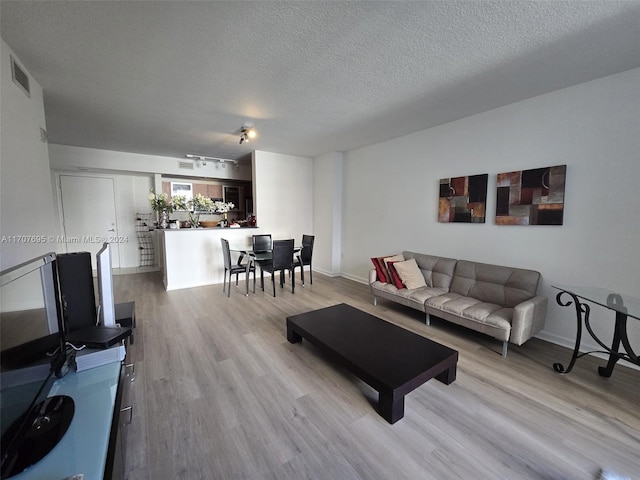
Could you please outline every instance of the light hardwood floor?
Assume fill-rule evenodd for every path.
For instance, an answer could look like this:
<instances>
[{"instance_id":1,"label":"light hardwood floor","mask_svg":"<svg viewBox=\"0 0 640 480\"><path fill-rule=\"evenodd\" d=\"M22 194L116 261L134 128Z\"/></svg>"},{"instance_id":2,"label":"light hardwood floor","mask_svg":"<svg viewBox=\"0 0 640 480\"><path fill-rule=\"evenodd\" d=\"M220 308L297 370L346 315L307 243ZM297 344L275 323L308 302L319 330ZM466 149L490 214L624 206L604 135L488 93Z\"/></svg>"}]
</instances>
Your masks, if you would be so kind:
<instances>
[{"instance_id":1,"label":"light hardwood floor","mask_svg":"<svg viewBox=\"0 0 640 480\"><path fill-rule=\"evenodd\" d=\"M115 276L116 302L135 301L137 320L135 343L127 353L136 365L136 380L130 385L135 414L129 430L127 467L129 480L198 479L338 479L596 479L601 468L612 469L635 480L640 479L640 371L618 365L610 379L599 378L596 369L602 360L584 356L570 375L560 376L551 367L555 361L568 362L570 351L534 338L521 347L511 346L506 360L500 356L501 342L436 319L426 327L421 313L383 300L374 308L368 286L341 278L331 278L315 273L313 285L298 286L294 295L286 285L273 299L269 287L246 298L242 293L243 282L226 298L220 285L165 292L158 273ZM406 396L404 419L391 426L375 412L377 393L307 342L291 344L286 341L286 316L344 302L460 351L457 378L450 386L433 379Z\"/></svg>"}]
</instances>

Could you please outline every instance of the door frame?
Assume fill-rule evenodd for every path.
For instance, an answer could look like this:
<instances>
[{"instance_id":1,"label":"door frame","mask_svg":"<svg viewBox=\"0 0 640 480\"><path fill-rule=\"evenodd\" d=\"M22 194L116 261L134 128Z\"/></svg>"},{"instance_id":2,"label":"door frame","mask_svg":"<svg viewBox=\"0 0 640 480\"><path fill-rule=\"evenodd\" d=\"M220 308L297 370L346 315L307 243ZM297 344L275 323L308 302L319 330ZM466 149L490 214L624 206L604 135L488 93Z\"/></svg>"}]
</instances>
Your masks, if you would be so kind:
<instances>
[{"instance_id":1,"label":"door frame","mask_svg":"<svg viewBox=\"0 0 640 480\"><path fill-rule=\"evenodd\" d=\"M119 215L117 197L117 178L113 175L93 172L89 172L62 170L54 170L55 180L56 201L57 205L59 230L62 238L66 238L66 232L64 224L64 217L62 197L61 176L90 177L95 177L111 179L113 183L114 193L113 199L115 215L115 235L118 235L119 229L118 221ZM111 248L117 249L118 265L113 265L113 269L120 268L120 253L119 242L111 243ZM63 246L64 253L69 253L66 240L57 243Z\"/></svg>"}]
</instances>

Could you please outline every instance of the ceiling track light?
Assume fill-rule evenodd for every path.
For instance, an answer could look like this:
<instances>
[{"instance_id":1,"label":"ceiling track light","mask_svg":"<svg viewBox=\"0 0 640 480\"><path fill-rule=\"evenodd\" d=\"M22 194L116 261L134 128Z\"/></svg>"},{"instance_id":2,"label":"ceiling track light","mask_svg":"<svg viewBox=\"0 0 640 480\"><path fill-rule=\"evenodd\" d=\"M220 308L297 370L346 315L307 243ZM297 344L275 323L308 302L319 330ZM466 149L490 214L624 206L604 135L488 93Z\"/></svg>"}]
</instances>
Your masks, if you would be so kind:
<instances>
[{"instance_id":1,"label":"ceiling track light","mask_svg":"<svg viewBox=\"0 0 640 480\"><path fill-rule=\"evenodd\" d=\"M216 166L220 165L224 168L226 168L226 164L232 164L238 168L239 168L239 164L238 160L226 159L214 157L210 157L201 155L186 154L185 157L196 161L196 163L201 162L201 165L205 166L207 161L215 162Z\"/></svg>"},{"instance_id":2,"label":"ceiling track light","mask_svg":"<svg viewBox=\"0 0 640 480\"><path fill-rule=\"evenodd\" d=\"M240 137L239 144L243 144L245 142L249 143L248 142L252 139L256 138L257 134L256 130L252 127L247 126L243 126L241 130L241 135Z\"/></svg>"}]
</instances>

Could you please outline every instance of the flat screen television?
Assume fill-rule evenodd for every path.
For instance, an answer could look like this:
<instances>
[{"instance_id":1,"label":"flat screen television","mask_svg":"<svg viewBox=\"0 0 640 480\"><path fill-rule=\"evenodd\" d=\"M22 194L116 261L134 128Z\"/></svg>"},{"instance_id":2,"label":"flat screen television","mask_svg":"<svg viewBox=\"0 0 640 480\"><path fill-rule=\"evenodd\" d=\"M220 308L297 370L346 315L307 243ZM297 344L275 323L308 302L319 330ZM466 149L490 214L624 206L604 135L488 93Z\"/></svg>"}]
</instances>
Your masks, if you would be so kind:
<instances>
[{"instance_id":1,"label":"flat screen television","mask_svg":"<svg viewBox=\"0 0 640 480\"><path fill-rule=\"evenodd\" d=\"M0 272L0 413L2 437L0 444L0 479L9 478L43 458L64 435L73 417L74 406L72 398L62 396L48 397L49 391L56 377L60 377L74 366L74 353L66 347L61 311L55 253L49 253Z\"/></svg>"}]
</instances>

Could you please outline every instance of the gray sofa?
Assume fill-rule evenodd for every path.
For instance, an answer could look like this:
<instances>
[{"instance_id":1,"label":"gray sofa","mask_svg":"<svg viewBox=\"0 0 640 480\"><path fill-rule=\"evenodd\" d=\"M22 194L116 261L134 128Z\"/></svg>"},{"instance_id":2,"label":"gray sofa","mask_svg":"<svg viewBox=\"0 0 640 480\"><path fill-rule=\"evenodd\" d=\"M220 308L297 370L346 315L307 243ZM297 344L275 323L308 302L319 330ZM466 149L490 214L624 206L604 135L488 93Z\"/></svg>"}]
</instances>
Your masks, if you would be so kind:
<instances>
[{"instance_id":1,"label":"gray sofa","mask_svg":"<svg viewBox=\"0 0 640 480\"><path fill-rule=\"evenodd\" d=\"M426 286L413 289L399 289L389 283L380 283L375 269L370 271L369 285L376 305L378 297L393 301L426 313L426 325L430 323L429 314L489 335L503 342L502 355L506 357L509 342L520 346L544 327L548 298L536 294L542 277L539 272L441 257L405 251L401 254L406 260L414 258L425 279Z\"/></svg>"}]
</instances>

